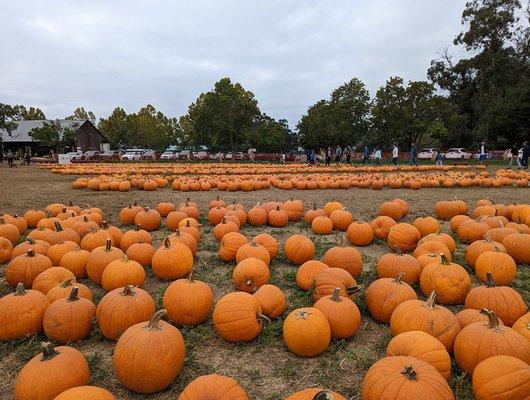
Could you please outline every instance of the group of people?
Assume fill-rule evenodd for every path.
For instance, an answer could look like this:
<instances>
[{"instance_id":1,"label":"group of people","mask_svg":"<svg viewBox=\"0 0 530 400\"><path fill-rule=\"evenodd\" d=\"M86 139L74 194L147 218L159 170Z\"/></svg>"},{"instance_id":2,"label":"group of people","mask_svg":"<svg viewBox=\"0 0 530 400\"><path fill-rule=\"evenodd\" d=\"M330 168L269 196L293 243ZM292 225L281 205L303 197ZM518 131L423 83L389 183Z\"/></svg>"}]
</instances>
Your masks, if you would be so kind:
<instances>
[{"instance_id":1,"label":"group of people","mask_svg":"<svg viewBox=\"0 0 530 400\"><path fill-rule=\"evenodd\" d=\"M377 146L373 153L373 157L375 161L376 165L382 165L382 151L380 146ZM410 153L410 164L412 165L419 166L416 160L417 156L417 149L415 144L412 143ZM393 165L397 166L398 162L399 154L399 149L396 143L392 148L392 156L391 160ZM369 164L371 163L370 156L370 149L368 145L366 145L363 150L362 164L368 163ZM443 156L440 159L436 158L437 165L443 165Z\"/></svg>"},{"instance_id":2,"label":"group of people","mask_svg":"<svg viewBox=\"0 0 530 400\"><path fill-rule=\"evenodd\" d=\"M524 141L521 149L517 147L514 143L510 151L509 165L510 169L515 161L520 169L528 169L528 160L530 156L530 146L527 141Z\"/></svg>"},{"instance_id":3,"label":"group of people","mask_svg":"<svg viewBox=\"0 0 530 400\"><path fill-rule=\"evenodd\" d=\"M3 163L4 157L7 161L9 169L10 168L14 167L15 153L10 149L9 149L4 153L1 149L0 152L0 163ZM28 165L30 165L31 159L31 154L30 152L26 150L25 153L21 153L19 156L23 162L24 162Z\"/></svg>"}]
</instances>

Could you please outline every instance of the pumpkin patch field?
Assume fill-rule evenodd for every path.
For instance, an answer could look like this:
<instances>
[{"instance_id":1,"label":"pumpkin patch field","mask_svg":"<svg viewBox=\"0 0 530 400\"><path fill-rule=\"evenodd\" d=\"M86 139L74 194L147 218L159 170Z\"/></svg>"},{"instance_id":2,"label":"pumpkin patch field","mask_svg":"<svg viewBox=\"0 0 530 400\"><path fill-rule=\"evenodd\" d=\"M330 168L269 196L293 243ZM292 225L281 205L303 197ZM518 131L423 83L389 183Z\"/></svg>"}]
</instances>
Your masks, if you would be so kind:
<instances>
[{"instance_id":1,"label":"pumpkin patch field","mask_svg":"<svg viewBox=\"0 0 530 400\"><path fill-rule=\"evenodd\" d=\"M119 399L240 400L449 399L530 399L530 191L527 172L465 167L364 170L347 167L310 170L304 165L286 166L186 166L139 165L134 171L118 164L88 166L0 168L0 400Z\"/></svg>"}]
</instances>

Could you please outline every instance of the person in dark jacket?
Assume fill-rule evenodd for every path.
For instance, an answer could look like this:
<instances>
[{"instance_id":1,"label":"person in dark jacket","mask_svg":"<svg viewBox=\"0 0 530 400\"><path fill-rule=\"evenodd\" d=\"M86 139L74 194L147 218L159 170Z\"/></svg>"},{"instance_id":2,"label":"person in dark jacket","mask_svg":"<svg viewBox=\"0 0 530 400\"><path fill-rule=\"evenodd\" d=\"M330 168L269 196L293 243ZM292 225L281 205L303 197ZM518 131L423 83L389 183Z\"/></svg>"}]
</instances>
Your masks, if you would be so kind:
<instances>
[{"instance_id":1,"label":"person in dark jacket","mask_svg":"<svg viewBox=\"0 0 530 400\"><path fill-rule=\"evenodd\" d=\"M8 149L6 155L6 156L8 163L9 168L12 168L13 166L14 158L14 154L11 149Z\"/></svg>"},{"instance_id":2,"label":"person in dark jacket","mask_svg":"<svg viewBox=\"0 0 530 400\"><path fill-rule=\"evenodd\" d=\"M362 165L366 164L365 163L365 162L369 162L367 163L370 164L370 151L368 146L366 145L364 148L363 152Z\"/></svg>"},{"instance_id":3,"label":"person in dark jacket","mask_svg":"<svg viewBox=\"0 0 530 400\"><path fill-rule=\"evenodd\" d=\"M416 145L413 143L411 147L410 156L410 164L413 165L418 166L417 162L416 161L417 152Z\"/></svg>"},{"instance_id":4,"label":"person in dark jacket","mask_svg":"<svg viewBox=\"0 0 530 400\"><path fill-rule=\"evenodd\" d=\"M514 144L511 148L510 153L509 167L511 168L513 164L514 161L516 161L520 169L521 167L521 163L519 159L519 151L518 147Z\"/></svg>"},{"instance_id":5,"label":"person in dark jacket","mask_svg":"<svg viewBox=\"0 0 530 400\"><path fill-rule=\"evenodd\" d=\"M530 156L530 146L528 143L528 141L524 141L523 144L523 149L521 162L522 166L522 168L527 169L528 169L528 160Z\"/></svg>"}]
</instances>

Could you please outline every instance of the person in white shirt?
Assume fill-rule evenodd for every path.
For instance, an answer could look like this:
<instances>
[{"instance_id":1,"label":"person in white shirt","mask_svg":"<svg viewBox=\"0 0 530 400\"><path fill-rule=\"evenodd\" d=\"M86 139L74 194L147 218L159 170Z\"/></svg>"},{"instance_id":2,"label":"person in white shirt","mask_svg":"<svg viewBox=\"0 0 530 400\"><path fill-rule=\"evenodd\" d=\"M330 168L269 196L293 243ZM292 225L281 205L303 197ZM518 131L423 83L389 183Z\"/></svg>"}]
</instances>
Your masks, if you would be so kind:
<instances>
[{"instance_id":1,"label":"person in white shirt","mask_svg":"<svg viewBox=\"0 0 530 400\"><path fill-rule=\"evenodd\" d=\"M380 147L377 147L374 153L374 157L376 162L376 165L381 165L382 155Z\"/></svg>"},{"instance_id":2,"label":"person in white shirt","mask_svg":"<svg viewBox=\"0 0 530 400\"><path fill-rule=\"evenodd\" d=\"M395 165L397 165L399 151L397 146L395 143L392 150L392 163Z\"/></svg>"}]
</instances>

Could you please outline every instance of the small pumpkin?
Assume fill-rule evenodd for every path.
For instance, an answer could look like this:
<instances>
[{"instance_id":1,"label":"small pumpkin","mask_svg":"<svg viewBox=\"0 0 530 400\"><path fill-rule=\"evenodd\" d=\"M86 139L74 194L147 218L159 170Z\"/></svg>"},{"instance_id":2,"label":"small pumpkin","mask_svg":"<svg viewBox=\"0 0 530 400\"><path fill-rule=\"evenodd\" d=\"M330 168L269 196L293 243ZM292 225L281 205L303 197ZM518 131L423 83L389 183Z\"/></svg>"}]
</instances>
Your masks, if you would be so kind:
<instances>
[{"instance_id":1,"label":"small pumpkin","mask_svg":"<svg viewBox=\"0 0 530 400\"><path fill-rule=\"evenodd\" d=\"M284 341L289 350L298 356L307 357L313 357L322 353L328 348L331 337L331 329L328 321L325 315L320 310L310 307L305 308L299 308L292 311L285 320L283 326L283 335Z\"/></svg>"},{"instance_id":2,"label":"small pumpkin","mask_svg":"<svg viewBox=\"0 0 530 400\"><path fill-rule=\"evenodd\" d=\"M263 315L267 316L269 318L276 318L280 316L286 310L287 304L286 298L284 293L277 287L273 285L269 284L265 284L260 287L253 295L258 301L261 307Z\"/></svg>"},{"instance_id":3,"label":"small pumpkin","mask_svg":"<svg viewBox=\"0 0 530 400\"><path fill-rule=\"evenodd\" d=\"M473 391L476 400L509 399L526 399L530 394L530 366L525 362L515 357L506 355L497 355L486 359L481 362L475 367L472 378L472 383Z\"/></svg>"},{"instance_id":4,"label":"small pumpkin","mask_svg":"<svg viewBox=\"0 0 530 400\"><path fill-rule=\"evenodd\" d=\"M141 242L139 243L134 243L126 250L125 255L130 259L137 262L145 268L151 265L152 260L153 256L156 251L152 244L148 243Z\"/></svg>"},{"instance_id":5,"label":"small pumpkin","mask_svg":"<svg viewBox=\"0 0 530 400\"><path fill-rule=\"evenodd\" d=\"M85 298L91 301L94 299L90 290L86 285L76 282L74 278L63 281L63 282L55 286L46 293L46 296L51 304L56 300L69 297L74 286L78 287L78 296Z\"/></svg>"},{"instance_id":6,"label":"small pumpkin","mask_svg":"<svg viewBox=\"0 0 530 400\"><path fill-rule=\"evenodd\" d=\"M161 221L161 216L159 212L153 209L145 208L145 209L137 213L134 220L135 224L140 226L147 231L153 231L159 228Z\"/></svg>"},{"instance_id":7,"label":"small pumpkin","mask_svg":"<svg viewBox=\"0 0 530 400\"><path fill-rule=\"evenodd\" d=\"M101 285L103 272L109 263L115 260L121 259L125 256L122 250L113 246L110 238L108 238L105 246L101 246L91 251L87 258L86 269L88 277L96 284Z\"/></svg>"},{"instance_id":8,"label":"small pumpkin","mask_svg":"<svg viewBox=\"0 0 530 400\"><path fill-rule=\"evenodd\" d=\"M355 221L350 224L347 230L347 236L350 242L355 245L360 246L366 246L370 244L373 240L373 231L371 227L368 223L361 221Z\"/></svg>"},{"instance_id":9,"label":"small pumpkin","mask_svg":"<svg viewBox=\"0 0 530 400\"><path fill-rule=\"evenodd\" d=\"M517 267L513 258L508 254L501 252L496 247L494 251L486 251L480 254L475 261L475 272L479 280L483 282L487 282L487 272L491 273L494 280L497 284L507 286L511 284L517 273Z\"/></svg>"},{"instance_id":10,"label":"small pumpkin","mask_svg":"<svg viewBox=\"0 0 530 400\"><path fill-rule=\"evenodd\" d=\"M222 297L215 306L212 317L214 328L221 338L230 342L249 342L259 335L262 329L261 319L263 318L261 307L257 299L249 293L241 292L232 292Z\"/></svg>"},{"instance_id":11,"label":"small pumpkin","mask_svg":"<svg viewBox=\"0 0 530 400\"><path fill-rule=\"evenodd\" d=\"M389 323L392 314L396 307L405 301L417 299L416 293L412 287L401 280L405 273L401 272L394 278L380 278L371 283L367 289L365 295L365 302L372 318L381 323Z\"/></svg>"},{"instance_id":12,"label":"small pumpkin","mask_svg":"<svg viewBox=\"0 0 530 400\"><path fill-rule=\"evenodd\" d=\"M379 278L393 278L403 271L404 274L401 279L401 280L409 284L415 283L419 281L422 268L418 260L411 255L407 254L403 254L399 248L396 248L396 253L387 253L380 257L376 266L376 271Z\"/></svg>"},{"instance_id":13,"label":"small pumpkin","mask_svg":"<svg viewBox=\"0 0 530 400\"><path fill-rule=\"evenodd\" d=\"M141 322L131 326L119 338L115 348L112 360L114 371L118 380L128 389L136 393L149 394L158 392L170 385L182 369L185 356L185 346L181 331L160 319L166 315L165 309L154 313L149 322Z\"/></svg>"},{"instance_id":14,"label":"small pumpkin","mask_svg":"<svg viewBox=\"0 0 530 400\"><path fill-rule=\"evenodd\" d=\"M214 374L201 376L193 380L184 388L183 392L179 395L178 400L199 400L203 399L220 400L249 400L248 396L238 383L234 379L221 375Z\"/></svg>"},{"instance_id":15,"label":"small pumpkin","mask_svg":"<svg viewBox=\"0 0 530 400\"><path fill-rule=\"evenodd\" d=\"M44 314L50 303L48 299L40 292L36 290L26 290L23 283L19 283L16 288L15 292L0 298L0 340L5 341L22 338L42 331L42 323Z\"/></svg>"},{"instance_id":16,"label":"small pumpkin","mask_svg":"<svg viewBox=\"0 0 530 400\"><path fill-rule=\"evenodd\" d=\"M489 320L487 314L488 310L483 308L479 310L473 309L466 309L462 310L456 314L458 320L462 329L467 326L473 323L478 322L488 322ZM501 326L505 324L497 317Z\"/></svg>"},{"instance_id":17,"label":"small pumpkin","mask_svg":"<svg viewBox=\"0 0 530 400\"><path fill-rule=\"evenodd\" d=\"M189 325L193 326L198 325L206 321L212 309L213 301L213 292L211 288L207 283L193 279L193 274L194 270L192 269L187 279L179 279L171 283L167 288L163 297L163 306L167 311L168 318L178 326L185 325Z\"/></svg>"},{"instance_id":18,"label":"small pumpkin","mask_svg":"<svg viewBox=\"0 0 530 400\"><path fill-rule=\"evenodd\" d=\"M451 353L455 339L460 330L460 325L455 315L448 309L435 303L436 292L433 292L426 301L418 300L408 300L398 305L392 314L390 321L390 327L393 336L410 331L423 331L433 336L442 342L449 353Z\"/></svg>"},{"instance_id":19,"label":"small pumpkin","mask_svg":"<svg viewBox=\"0 0 530 400\"><path fill-rule=\"evenodd\" d=\"M80 351L68 346L61 346L55 347L50 343L42 343L42 347L43 351L32 358L20 371L15 382L14 395L15 400L26 400L30 399L49 400L53 400L64 391L71 388L86 385L88 384L89 374L89 370L88 363Z\"/></svg>"},{"instance_id":20,"label":"small pumpkin","mask_svg":"<svg viewBox=\"0 0 530 400\"><path fill-rule=\"evenodd\" d=\"M240 263L242 261L248 258L252 257L257 258L264 262L266 265L270 265L270 254L268 250L263 246L259 244L252 240L250 243L246 243L239 247L236 253L236 262Z\"/></svg>"},{"instance_id":21,"label":"small pumpkin","mask_svg":"<svg viewBox=\"0 0 530 400\"><path fill-rule=\"evenodd\" d=\"M492 311L508 326L512 326L520 317L526 313L527 308L525 303L520 294L512 288L507 286L497 286L490 272L486 273L487 276L486 285L473 288L468 294L465 300L465 308L481 309L484 308Z\"/></svg>"},{"instance_id":22,"label":"small pumpkin","mask_svg":"<svg viewBox=\"0 0 530 400\"><path fill-rule=\"evenodd\" d=\"M465 253L464 259L468 265L474 268L477 258L483 253L487 251L493 251L497 250L501 252L506 253L506 248L501 244L493 241L488 237L483 238L485 239L475 241L468 246Z\"/></svg>"},{"instance_id":23,"label":"small pumpkin","mask_svg":"<svg viewBox=\"0 0 530 400\"><path fill-rule=\"evenodd\" d=\"M44 333L51 339L59 343L65 343L78 341L88 337L92 328L92 320L95 315L96 309L95 305L89 299L78 297L78 288L74 286L69 297L57 300L48 307L44 315L43 322Z\"/></svg>"},{"instance_id":24,"label":"small pumpkin","mask_svg":"<svg viewBox=\"0 0 530 400\"><path fill-rule=\"evenodd\" d=\"M421 238L421 234L416 227L410 224L404 223L399 223L390 228L389 233L387 238L389 247L392 249L398 248L404 252L408 252L414 250L417 244Z\"/></svg>"},{"instance_id":25,"label":"small pumpkin","mask_svg":"<svg viewBox=\"0 0 530 400\"><path fill-rule=\"evenodd\" d=\"M347 271L356 279L362 272L363 262L361 253L356 249L352 247L345 247L345 238L341 237L341 245L330 248L324 255L323 260L324 263L333 268L341 268Z\"/></svg>"},{"instance_id":26,"label":"small pumpkin","mask_svg":"<svg viewBox=\"0 0 530 400\"><path fill-rule=\"evenodd\" d=\"M9 262L5 271L5 279L10 286L15 287L20 283L22 283L29 288L31 287L35 278L42 272L52 267L52 264L48 257L44 255L36 253L32 248L25 253L14 258Z\"/></svg>"},{"instance_id":27,"label":"small pumpkin","mask_svg":"<svg viewBox=\"0 0 530 400\"><path fill-rule=\"evenodd\" d=\"M273 260L278 255L279 249L278 242L274 237L269 234L265 233L262 233L254 237L253 241L258 244L263 246L269 251L270 259Z\"/></svg>"},{"instance_id":28,"label":"small pumpkin","mask_svg":"<svg viewBox=\"0 0 530 400\"><path fill-rule=\"evenodd\" d=\"M480 322L474 323L467 326L457 335L454 345L454 357L456 362L462 371L472 375L475 368L479 363L490 357L498 355L508 355L520 359L526 363L530 363L530 343L522 335L510 328L505 326L500 326L495 312L487 310L488 324Z\"/></svg>"},{"instance_id":29,"label":"small pumpkin","mask_svg":"<svg viewBox=\"0 0 530 400\"><path fill-rule=\"evenodd\" d=\"M426 362L414 357L404 356L394 356L392 357L386 357L378 361L371 366L365 376L362 385L362 400L394 399L399 400L411 398L419 398L433 400L454 400L453 393L447 382L438 371L435 367Z\"/></svg>"},{"instance_id":30,"label":"small pumpkin","mask_svg":"<svg viewBox=\"0 0 530 400\"><path fill-rule=\"evenodd\" d=\"M191 270L193 266L193 255L190 249L185 245L179 242L171 242L167 237L162 246L158 249L156 251L152 258L151 265L153 272L158 278L167 280L170 279L178 279L187 275Z\"/></svg>"},{"instance_id":31,"label":"small pumpkin","mask_svg":"<svg viewBox=\"0 0 530 400\"><path fill-rule=\"evenodd\" d=\"M289 237L286 241L284 245L284 253L287 259L293 263L300 265L309 260L313 259L315 254L315 246L313 242L307 237L300 234L296 234Z\"/></svg>"},{"instance_id":32,"label":"small pumpkin","mask_svg":"<svg viewBox=\"0 0 530 400\"><path fill-rule=\"evenodd\" d=\"M151 234L145 230L139 225L135 225L134 229L127 231L122 235L120 242L120 247L125 253L132 244L137 243L147 243L152 244L153 240Z\"/></svg>"},{"instance_id":33,"label":"small pumpkin","mask_svg":"<svg viewBox=\"0 0 530 400\"><path fill-rule=\"evenodd\" d=\"M435 367L446 380L449 380L451 373L451 357L442 343L434 337L422 331L410 331L401 333L391 339L386 349L386 356L404 356L413 357L426 362Z\"/></svg>"},{"instance_id":34,"label":"small pumpkin","mask_svg":"<svg viewBox=\"0 0 530 400\"><path fill-rule=\"evenodd\" d=\"M354 335L359 329L361 321L361 314L356 304L349 298L341 296L340 288L336 288L331 296L326 296L322 297L315 303L314 307L322 312L328 320L331 332L331 337L335 339L346 339Z\"/></svg>"},{"instance_id":35,"label":"small pumpkin","mask_svg":"<svg viewBox=\"0 0 530 400\"><path fill-rule=\"evenodd\" d=\"M325 296L328 296L333 294L336 288L339 288L341 296L346 296L357 293L361 290L362 286L358 286L354 278L345 270L338 268L328 268L323 270L315 276L314 280L313 297L315 301Z\"/></svg>"},{"instance_id":36,"label":"small pumpkin","mask_svg":"<svg viewBox=\"0 0 530 400\"><path fill-rule=\"evenodd\" d=\"M244 259L236 265L233 271L232 278L233 283L237 290L249 293L253 293L260 287L269 282L270 276L270 272L266 263L260 259L254 257L250 257Z\"/></svg>"},{"instance_id":37,"label":"small pumpkin","mask_svg":"<svg viewBox=\"0 0 530 400\"><path fill-rule=\"evenodd\" d=\"M124 287L128 285L139 287L143 286L146 278L145 270L138 262L131 260L126 256L123 257L125 258L112 261L104 269L101 279L101 284L104 290L108 292L117 288Z\"/></svg>"},{"instance_id":38,"label":"small pumpkin","mask_svg":"<svg viewBox=\"0 0 530 400\"><path fill-rule=\"evenodd\" d=\"M63 392L59 395L52 400L114 400L116 399L114 395L105 389L99 387L93 386L77 386L79 387L74 387Z\"/></svg>"},{"instance_id":39,"label":"small pumpkin","mask_svg":"<svg viewBox=\"0 0 530 400\"><path fill-rule=\"evenodd\" d=\"M298 269L296 275L296 282L298 287L303 290L309 290L313 287L315 278L319 273L325 269L329 269L328 265L320 261L316 260L309 260L302 264Z\"/></svg>"},{"instance_id":40,"label":"small pumpkin","mask_svg":"<svg viewBox=\"0 0 530 400\"><path fill-rule=\"evenodd\" d=\"M372 229L375 237L383 240L387 240L388 235L391 227L392 227L398 223L389 216L377 216L370 224Z\"/></svg>"},{"instance_id":41,"label":"small pumpkin","mask_svg":"<svg viewBox=\"0 0 530 400\"><path fill-rule=\"evenodd\" d=\"M289 221L289 216L287 212L282 208L278 205L277 204L276 208L268 212L267 217L268 224L273 227L286 227Z\"/></svg>"},{"instance_id":42,"label":"small pumpkin","mask_svg":"<svg viewBox=\"0 0 530 400\"><path fill-rule=\"evenodd\" d=\"M106 294L100 301L96 310L96 319L101 333L107 338L111 340L116 340L130 327L138 323L149 320L155 311L155 303L151 296L145 290L128 285L126 287L114 289Z\"/></svg>"},{"instance_id":43,"label":"small pumpkin","mask_svg":"<svg viewBox=\"0 0 530 400\"><path fill-rule=\"evenodd\" d=\"M58 285L66 281L71 280L75 282L75 278L74 274L70 271L64 268L60 267L52 267L40 273L34 280L32 288L46 294L53 288Z\"/></svg>"},{"instance_id":44,"label":"small pumpkin","mask_svg":"<svg viewBox=\"0 0 530 400\"><path fill-rule=\"evenodd\" d=\"M530 341L530 311L520 317L513 325L512 328Z\"/></svg>"},{"instance_id":45,"label":"small pumpkin","mask_svg":"<svg viewBox=\"0 0 530 400\"><path fill-rule=\"evenodd\" d=\"M313 219L313 220L311 224L311 228L314 233L317 234L325 235L330 234L333 230L333 223L331 219L329 217L325 216L320 216Z\"/></svg>"},{"instance_id":46,"label":"small pumpkin","mask_svg":"<svg viewBox=\"0 0 530 400\"><path fill-rule=\"evenodd\" d=\"M414 220L413 224L419 231L422 238L430 234L433 234L441 230L441 226L437 219L429 216L419 217Z\"/></svg>"}]
</instances>

